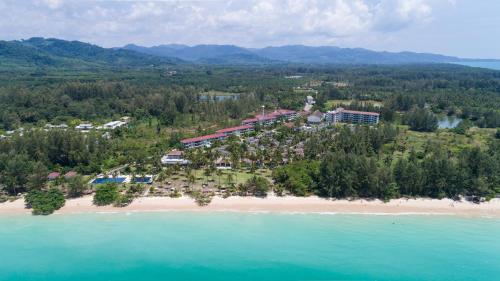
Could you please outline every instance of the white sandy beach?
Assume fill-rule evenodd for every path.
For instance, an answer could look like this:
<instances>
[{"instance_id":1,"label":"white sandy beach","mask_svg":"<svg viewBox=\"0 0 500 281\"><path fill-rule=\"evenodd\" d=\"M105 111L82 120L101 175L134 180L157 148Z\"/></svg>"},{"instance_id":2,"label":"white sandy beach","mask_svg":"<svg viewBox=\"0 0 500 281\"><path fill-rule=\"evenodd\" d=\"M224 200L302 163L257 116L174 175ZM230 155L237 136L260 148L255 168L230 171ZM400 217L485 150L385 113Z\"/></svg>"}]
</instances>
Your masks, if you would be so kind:
<instances>
[{"instance_id":1,"label":"white sandy beach","mask_svg":"<svg viewBox=\"0 0 500 281\"><path fill-rule=\"evenodd\" d=\"M150 212L173 211L212 211L253 212L302 213L329 213L352 214L379 214L406 215L410 214L419 215L454 215L468 217L493 217L500 218L500 199L494 199L489 202L478 204L467 202L458 202L448 199L439 200L435 199L396 199L386 203L378 200L356 200L352 201L342 200L328 200L316 197L269 197L265 198L245 197L232 197L224 199L216 196L208 206L200 207L189 197L176 198L162 197L146 197L135 199L133 203L123 209L110 206L100 207L92 205L92 196L87 196L81 198L68 200L65 206L55 213L62 214L92 213L101 212ZM24 208L23 199L0 204L0 215L11 214L31 214L30 210Z\"/></svg>"}]
</instances>

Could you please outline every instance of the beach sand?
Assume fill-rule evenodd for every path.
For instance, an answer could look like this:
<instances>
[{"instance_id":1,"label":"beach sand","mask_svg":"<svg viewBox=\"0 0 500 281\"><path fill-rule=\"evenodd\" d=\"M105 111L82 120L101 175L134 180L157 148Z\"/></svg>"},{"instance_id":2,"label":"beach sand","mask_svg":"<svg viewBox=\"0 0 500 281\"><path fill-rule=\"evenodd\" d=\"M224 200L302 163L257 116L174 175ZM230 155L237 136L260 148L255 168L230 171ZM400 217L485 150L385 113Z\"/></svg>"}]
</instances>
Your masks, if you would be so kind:
<instances>
[{"instance_id":1,"label":"beach sand","mask_svg":"<svg viewBox=\"0 0 500 281\"><path fill-rule=\"evenodd\" d=\"M379 200L329 200L316 197L277 197L271 196L266 198L244 197L232 197L224 199L219 197L214 197L212 201L208 206L200 207L189 197L174 198L164 197L143 197L135 199L133 203L126 207L120 208L109 206L100 207L92 205L92 196L87 196L80 198L67 200L65 206L56 212L56 214L68 214L110 212L150 212L173 211L200 211L259 212L292 213L325 213L391 215L453 215L467 217L491 217L500 218L500 199L494 199L489 202L478 204L467 202L458 202L448 199L395 199L385 203ZM30 210L24 208L24 201L21 199L0 204L0 215L11 214L31 214Z\"/></svg>"}]
</instances>

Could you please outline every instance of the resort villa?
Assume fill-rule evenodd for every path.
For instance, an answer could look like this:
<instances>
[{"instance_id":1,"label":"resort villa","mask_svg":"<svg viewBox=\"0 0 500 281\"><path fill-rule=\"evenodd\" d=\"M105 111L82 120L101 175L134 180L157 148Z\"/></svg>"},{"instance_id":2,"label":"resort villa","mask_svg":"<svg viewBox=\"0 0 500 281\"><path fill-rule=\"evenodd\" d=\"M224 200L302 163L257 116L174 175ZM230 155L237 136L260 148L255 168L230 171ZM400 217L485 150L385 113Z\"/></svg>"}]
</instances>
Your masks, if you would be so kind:
<instances>
[{"instance_id":1,"label":"resort villa","mask_svg":"<svg viewBox=\"0 0 500 281\"><path fill-rule=\"evenodd\" d=\"M330 111L325 114L325 118L327 122L332 123L342 122L349 123L356 123L377 124L379 121L379 113L373 112L365 112L361 111L347 110L343 108L337 108L336 110Z\"/></svg>"},{"instance_id":2,"label":"resort villa","mask_svg":"<svg viewBox=\"0 0 500 281\"><path fill-rule=\"evenodd\" d=\"M92 124L88 123L82 123L75 127L76 130L84 131L84 132L92 130L94 128Z\"/></svg>"},{"instance_id":3,"label":"resort villa","mask_svg":"<svg viewBox=\"0 0 500 281\"><path fill-rule=\"evenodd\" d=\"M52 172L48 174L47 179L50 180L54 180L60 177L61 174L58 172Z\"/></svg>"},{"instance_id":4,"label":"resort villa","mask_svg":"<svg viewBox=\"0 0 500 281\"><path fill-rule=\"evenodd\" d=\"M98 127L98 129L102 129L107 130L107 129L112 130L126 125L127 123L128 122L120 121L111 121L113 122L109 122L103 125Z\"/></svg>"},{"instance_id":5,"label":"resort villa","mask_svg":"<svg viewBox=\"0 0 500 281\"><path fill-rule=\"evenodd\" d=\"M227 170L232 169L232 165L230 161L230 160L225 157L219 157L215 162L216 169L218 169Z\"/></svg>"},{"instance_id":6,"label":"resort villa","mask_svg":"<svg viewBox=\"0 0 500 281\"><path fill-rule=\"evenodd\" d=\"M185 165L189 163L189 161L183 158L184 153L182 152L184 151L177 150L173 150L161 158L161 163L164 165Z\"/></svg>"},{"instance_id":7,"label":"resort villa","mask_svg":"<svg viewBox=\"0 0 500 281\"><path fill-rule=\"evenodd\" d=\"M67 129L68 127L68 125L63 123L64 124L54 125L53 125L49 123L44 126L48 129Z\"/></svg>"}]
</instances>

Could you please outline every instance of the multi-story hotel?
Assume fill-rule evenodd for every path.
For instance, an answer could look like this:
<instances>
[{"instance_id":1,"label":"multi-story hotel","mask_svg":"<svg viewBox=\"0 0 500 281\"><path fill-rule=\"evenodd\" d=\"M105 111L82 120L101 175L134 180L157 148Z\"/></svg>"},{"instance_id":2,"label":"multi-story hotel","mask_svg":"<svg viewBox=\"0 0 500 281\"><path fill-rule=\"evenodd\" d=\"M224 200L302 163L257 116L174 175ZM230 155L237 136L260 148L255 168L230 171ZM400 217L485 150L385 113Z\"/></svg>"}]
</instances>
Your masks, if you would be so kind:
<instances>
[{"instance_id":1,"label":"multi-story hotel","mask_svg":"<svg viewBox=\"0 0 500 281\"><path fill-rule=\"evenodd\" d=\"M253 118L246 119L242 121L242 124L247 125L254 125L258 124L263 125L269 125L273 124L278 121L288 121L292 120L296 118L298 114L296 111L284 109L279 109L267 114L261 114L257 115Z\"/></svg>"},{"instance_id":2,"label":"multi-story hotel","mask_svg":"<svg viewBox=\"0 0 500 281\"><path fill-rule=\"evenodd\" d=\"M217 133L221 133L227 135L241 135L246 133L253 132L254 130L252 125L242 125L240 126L227 128L216 131Z\"/></svg>"},{"instance_id":3,"label":"multi-story hotel","mask_svg":"<svg viewBox=\"0 0 500 281\"><path fill-rule=\"evenodd\" d=\"M192 138L185 139L181 140L181 142L184 148L196 148L200 147L209 146L215 141L220 140L224 140L227 136L223 133L218 133L214 134L206 135L203 136Z\"/></svg>"},{"instance_id":4,"label":"multi-story hotel","mask_svg":"<svg viewBox=\"0 0 500 281\"><path fill-rule=\"evenodd\" d=\"M351 123L356 123L377 124L379 121L379 113L373 112L365 112L361 111L347 110L343 108L337 108L336 110L330 111L326 113L325 118L326 121L332 123L342 122Z\"/></svg>"}]
</instances>

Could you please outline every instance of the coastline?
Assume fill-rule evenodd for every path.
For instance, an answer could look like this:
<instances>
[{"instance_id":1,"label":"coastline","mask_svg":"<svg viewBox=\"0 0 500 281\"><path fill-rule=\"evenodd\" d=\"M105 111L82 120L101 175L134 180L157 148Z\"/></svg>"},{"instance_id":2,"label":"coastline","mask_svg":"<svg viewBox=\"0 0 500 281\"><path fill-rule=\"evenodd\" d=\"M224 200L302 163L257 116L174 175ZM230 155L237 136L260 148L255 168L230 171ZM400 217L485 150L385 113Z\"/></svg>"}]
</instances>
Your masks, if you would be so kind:
<instances>
[{"instance_id":1,"label":"coastline","mask_svg":"<svg viewBox=\"0 0 500 281\"><path fill-rule=\"evenodd\" d=\"M388 202L383 202L379 200L329 200L313 196L309 197L280 197L270 196L266 198L246 197L231 197L227 198L215 197L208 206L201 207L196 204L194 200L188 197L175 198L165 197L141 197L136 199L128 206L121 208L110 206L98 206L92 205L92 195L79 198L67 200L65 206L54 213L57 214L105 213L152 212L186 211L209 212L292 213L344 214L387 215L448 215L464 217L481 217L500 218L500 199L496 198L486 203L476 204L469 202L459 202L448 199L394 199ZM24 202L21 198L12 202L0 203L0 215L26 214L31 215L31 210L24 208Z\"/></svg>"}]
</instances>

